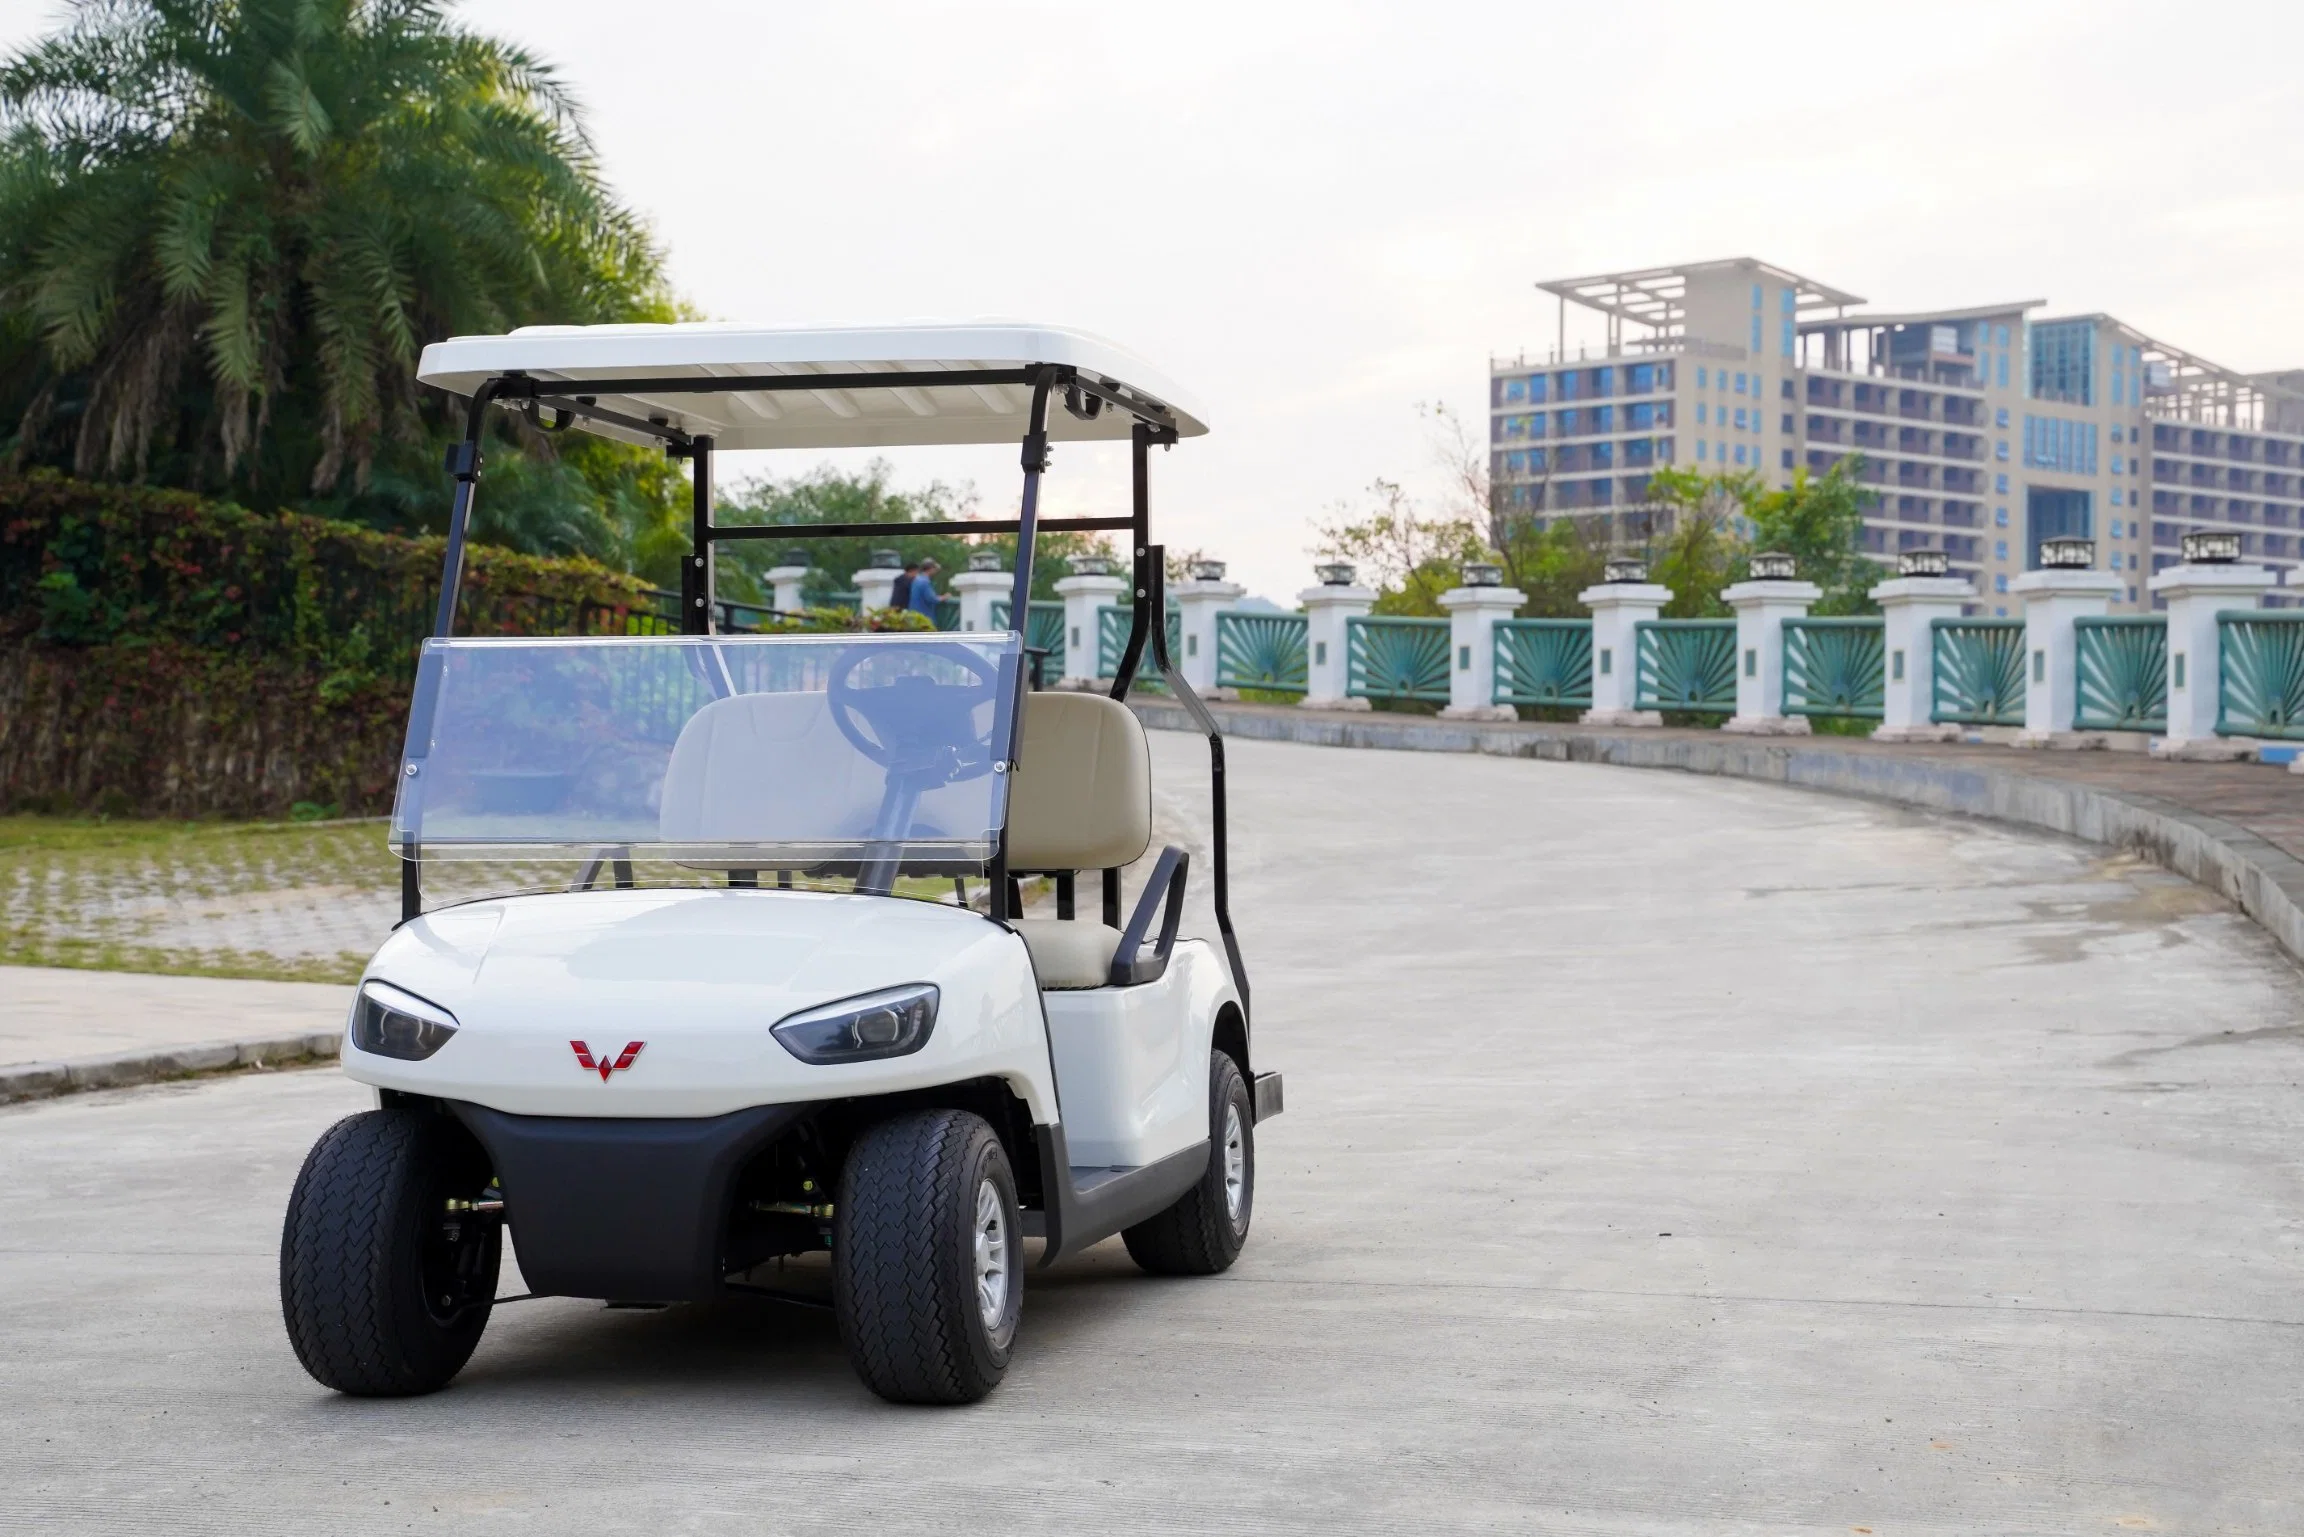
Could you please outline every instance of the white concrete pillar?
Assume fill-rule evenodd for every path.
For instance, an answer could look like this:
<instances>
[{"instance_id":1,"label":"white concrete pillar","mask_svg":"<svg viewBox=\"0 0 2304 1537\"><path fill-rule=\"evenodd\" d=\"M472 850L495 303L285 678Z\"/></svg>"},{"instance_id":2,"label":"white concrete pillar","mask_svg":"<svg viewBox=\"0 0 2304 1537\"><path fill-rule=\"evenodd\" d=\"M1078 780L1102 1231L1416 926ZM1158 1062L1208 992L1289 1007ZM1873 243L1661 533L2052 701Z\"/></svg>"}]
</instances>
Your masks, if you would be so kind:
<instances>
[{"instance_id":1,"label":"white concrete pillar","mask_svg":"<svg viewBox=\"0 0 2304 1537\"><path fill-rule=\"evenodd\" d=\"M897 606L893 600L895 580L902 574L900 568L874 566L852 573L852 586L859 592L859 610L881 609Z\"/></svg>"},{"instance_id":2,"label":"white concrete pillar","mask_svg":"<svg viewBox=\"0 0 2304 1537\"><path fill-rule=\"evenodd\" d=\"M1305 708L1364 711L1373 708L1369 699L1349 697L1347 620L1369 615L1378 595L1372 590L1348 582L1327 582L1301 591L1298 596L1307 617L1307 691L1298 704Z\"/></svg>"},{"instance_id":3,"label":"white concrete pillar","mask_svg":"<svg viewBox=\"0 0 2304 1537\"><path fill-rule=\"evenodd\" d=\"M960 602L960 631L990 631L995 629L992 612L994 603L1010 596L1013 584L1013 573L994 568L988 569L972 567L952 577L949 587Z\"/></svg>"},{"instance_id":4,"label":"white concrete pillar","mask_svg":"<svg viewBox=\"0 0 2304 1537\"><path fill-rule=\"evenodd\" d=\"M764 574L772 592L772 606L778 613L798 613L805 607L804 584L810 568L805 565L786 565L773 567Z\"/></svg>"},{"instance_id":5,"label":"white concrete pillar","mask_svg":"<svg viewBox=\"0 0 2304 1537\"><path fill-rule=\"evenodd\" d=\"M1064 577L1055 584L1055 590L1064 603L1065 626L1061 683L1071 687L1091 687L1099 676L1099 609L1120 603L1129 583L1121 577L1101 574L1082 574Z\"/></svg>"},{"instance_id":6,"label":"white concrete pillar","mask_svg":"<svg viewBox=\"0 0 2304 1537\"><path fill-rule=\"evenodd\" d=\"M2179 564L2150 577L2149 589L2167 601L2167 735L2152 744L2155 754L2188 759L2237 759L2252 756L2253 747L2215 735L2221 696L2221 649L2216 614L2222 610L2258 608L2260 597L2278 583L2275 573L2261 566L2237 564Z\"/></svg>"},{"instance_id":7,"label":"white concrete pillar","mask_svg":"<svg viewBox=\"0 0 2304 1537\"><path fill-rule=\"evenodd\" d=\"M1518 713L1510 706L1495 703L1494 626L1511 617L1527 599L1523 591L1498 585L1467 585L1444 592L1437 601L1451 618L1450 704L1441 712L1443 718L1475 720L1515 720Z\"/></svg>"},{"instance_id":8,"label":"white concrete pillar","mask_svg":"<svg viewBox=\"0 0 2304 1537\"><path fill-rule=\"evenodd\" d=\"M2077 652L2074 619L2105 615L2111 601L2126 589L2123 579L2105 570L2051 567L2026 572L2011 581L2011 591L2023 599L2025 624L2025 725L2015 744L2024 747L2081 747L2106 745L2102 733L2080 733L2075 726L2077 702Z\"/></svg>"},{"instance_id":9,"label":"white concrete pillar","mask_svg":"<svg viewBox=\"0 0 2304 1537\"><path fill-rule=\"evenodd\" d=\"M1783 708L1783 621L1804 617L1823 591L1814 583L1797 579L1759 579L1732 584L1721 595L1735 611L1737 711L1721 728L1739 734L1806 735L1812 730L1806 717L1786 717Z\"/></svg>"},{"instance_id":10,"label":"white concrete pillar","mask_svg":"<svg viewBox=\"0 0 2304 1537\"><path fill-rule=\"evenodd\" d=\"M1224 580L1221 575L1178 582L1168 589L1178 604L1181 655L1174 660L1190 686L1205 697L1212 696L1216 686L1217 648L1216 615L1245 595L1242 585ZM1221 565L1213 566L1220 573Z\"/></svg>"},{"instance_id":11,"label":"white concrete pillar","mask_svg":"<svg viewBox=\"0 0 2304 1537\"><path fill-rule=\"evenodd\" d=\"M1933 698L1934 620L1960 618L1964 604L1976 598L1975 589L1962 578L1917 576L1889 579L1871 588L1869 594L1883 609L1885 685L1882 724L1871 733L1873 739L1894 742L1956 741L1962 733L1958 725L1932 723Z\"/></svg>"},{"instance_id":12,"label":"white concrete pillar","mask_svg":"<svg viewBox=\"0 0 2304 1537\"><path fill-rule=\"evenodd\" d=\"M1577 598L1593 612L1592 707L1579 718L1583 724L1617 727L1657 727L1663 724L1660 712L1635 708L1637 672L1636 624L1658 618L1662 607L1673 598L1670 588L1640 581L1603 583L1583 590Z\"/></svg>"}]
</instances>

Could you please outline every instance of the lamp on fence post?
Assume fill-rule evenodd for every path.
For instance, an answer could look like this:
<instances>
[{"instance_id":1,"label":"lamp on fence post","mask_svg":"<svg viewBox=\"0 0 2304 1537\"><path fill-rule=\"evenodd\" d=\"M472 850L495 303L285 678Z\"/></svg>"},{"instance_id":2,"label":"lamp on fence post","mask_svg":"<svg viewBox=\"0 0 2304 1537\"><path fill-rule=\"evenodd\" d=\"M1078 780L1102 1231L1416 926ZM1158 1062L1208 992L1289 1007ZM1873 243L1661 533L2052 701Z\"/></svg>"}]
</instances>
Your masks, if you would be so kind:
<instances>
[{"instance_id":1,"label":"lamp on fence post","mask_svg":"<svg viewBox=\"0 0 2304 1537\"><path fill-rule=\"evenodd\" d=\"M995 600L1010 595L1012 576L1003 566L1000 554L993 549L977 549L970 554L965 570L954 575L948 585L960 603L960 631L989 631L994 629L992 607ZM1020 620L1017 625L1019 632L1024 628Z\"/></svg>"},{"instance_id":2,"label":"lamp on fence post","mask_svg":"<svg viewBox=\"0 0 2304 1537\"><path fill-rule=\"evenodd\" d=\"M1612 727L1657 727L1663 724L1660 712L1637 709L1637 624L1655 619L1673 596L1671 589L1649 582L1644 562L1630 557L1612 557L1604 563L1604 581L1580 592L1577 597L1592 613L1591 707L1579 718L1583 724Z\"/></svg>"},{"instance_id":3,"label":"lamp on fence post","mask_svg":"<svg viewBox=\"0 0 2304 1537\"><path fill-rule=\"evenodd\" d=\"M2260 565L2241 563L2241 542L2238 533L2201 531L2183 536L2183 562L2151 576L2148 586L2167 606L2167 680L2166 735L2151 744L2155 755L2191 760L2226 760L2250 757L2255 749L2252 743L2216 735L2222 700L2223 663L2218 611L2259 608L2262 596L2278 584L2275 573Z\"/></svg>"},{"instance_id":4,"label":"lamp on fence post","mask_svg":"<svg viewBox=\"0 0 2304 1537\"><path fill-rule=\"evenodd\" d=\"M2025 626L2025 724L2014 745L2033 748L2088 748L2108 745L2104 734L2075 731L2078 696L2077 618L2102 616L2125 587L2123 579L2095 568L2096 552L2093 539L2061 537L2042 540L2039 550L2040 567L2017 576L2010 591L2023 599Z\"/></svg>"},{"instance_id":5,"label":"lamp on fence post","mask_svg":"<svg viewBox=\"0 0 2304 1537\"><path fill-rule=\"evenodd\" d=\"M1750 557L1750 578L1725 588L1721 596L1736 612L1736 712L1721 729L1739 734L1804 735L1811 731L1808 719L1784 714L1783 622L1804 617L1823 591L1815 584L1798 578L1794 558L1781 552L1759 552Z\"/></svg>"},{"instance_id":6,"label":"lamp on fence post","mask_svg":"<svg viewBox=\"0 0 2304 1537\"><path fill-rule=\"evenodd\" d=\"M1934 723L1934 620L1958 618L1977 592L1967 580L1949 575L1949 557L1943 550L1911 550L1899 555L1897 576L1871 587L1868 595L1882 606L1885 668L1882 724L1872 732L1873 739L1891 742L1956 741L1962 733L1959 725Z\"/></svg>"},{"instance_id":7,"label":"lamp on fence post","mask_svg":"<svg viewBox=\"0 0 2304 1537\"><path fill-rule=\"evenodd\" d=\"M1100 555L1078 555L1069 560L1071 574L1055 583L1055 590L1064 603L1064 645L1060 687L1094 688L1100 672L1100 635L1098 610L1116 603L1126 607L1129 581L1112 573L1113 559Z\"/></svg>"},{"instance_id":8,"label":"lamp on fence post","mask_svg":"<svg viewBox=\"0 0 2304 1537\"><path fill-rule=\"evenodd\" d=\"M1502 567L1484 561L1462 566L1461 585L1442 594L1437 602L1451 616L1450 704L1440 712L1444 718L1474 720L1515 720L1518 714L1512 706L1495 703L1495 626L1515 613L1527 597L1522 591L1502 585Z\"/></svg>"},{"instance_id":9,"label":"lamp on fence post","mask_svg":"<svg viewBox=\"0 0 2304 1537\"><path fill-rule=\"evenodd\" d=\"M871 609L901 606L894 591L895 581L901 573L901 555L894 548L870 551L867 567L852 574L852 584L858 592L858 610L860 614Z\"/></svg>"},{"instance_id":10,"label":"lamp on fence post","mask_svg":"<svg viewBox=\"0 0 2304 1537\"><path fill-rule=\"evenodd\" d=\"M779 546L779 563L767 571L764 578L771 588L773 608L779 613L796 614L805 609L804 586L810 567L807 552L799 547Z\"/></svg>"},{"instance_id":11,"label":"lamp on fence post","mask_svg":"<svg viewBox=\"0 0 2304 1537\"><path fill-rule=\"evenodd\" d=\"M1203 559L1190 562L1185 579L1172 585L1168 590L1178 604L1181 656L1174 659L1191 687L1205 697L1219 697L1216 685L1217 643L1217 612L1244 596L1243 586L1226 580L1226 564L1219 560Z\"/></svg>"},{"instance_id":12,"label":"lamp on fence post","mask_svg":"<svg viewBox=\"0 0 2304 1537\"><path fill-rule=\"evenodd\" d=\"M1306 616L1307 687L1299 706L1316 709L1369 711L1372 707L1369 699L1349 697L1348 619L1369 615L1377 598L1374 591L1357 584L1355 566L1342 562L1327 562L1314 568L1320 583L1298 593Z\"/></svg>"}]
</instances>

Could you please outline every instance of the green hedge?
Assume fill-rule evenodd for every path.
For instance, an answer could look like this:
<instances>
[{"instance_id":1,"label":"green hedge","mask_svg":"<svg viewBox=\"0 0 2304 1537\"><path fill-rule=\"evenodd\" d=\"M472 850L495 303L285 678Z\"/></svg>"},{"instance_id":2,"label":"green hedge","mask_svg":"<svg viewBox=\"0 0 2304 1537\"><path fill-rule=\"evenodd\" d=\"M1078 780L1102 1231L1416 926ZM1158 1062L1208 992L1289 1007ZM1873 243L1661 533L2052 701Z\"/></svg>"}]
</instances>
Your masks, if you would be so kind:
<instances>
[{"instance_id":1,"label":"green hedge","mask_svg":"<svg viewBox=\"0 0 2304 1537\"><path fill-rule=\"evenodd\" d=\"M402 537L298 513L261 514L187 493L98 485L41 472L0 480L0 809L91 810L166 816L284 816L300 801L356 816L389 810L416 653L433 620L445 540ZM537 557L471 545L457 627L464 634L661 634L674 626L670 604L640 579L587 560ZM929 628L921 615L827 610L766 621L772 632Z\"/></svg>"},{"instance_id":2,"label":"green hedge","mask_svg":"<svg viewBox=\"0 0 2304 1537\"><path fill-rule=\"evenodd\" d=\"M252 647L269 657L332 664L349 648L407 665L432 620L444 549L443 537L405 537L296 513L260 514L188 493L92 484L44 471L0 481L0 612L13 635L66 645L110 645L166 641L212 648ZM565 632L599 627L591 615L650 610L647 583L589 560L535 557L478 544L470 546L458 628L467 634Z\"/></svg>"}]
</instances>

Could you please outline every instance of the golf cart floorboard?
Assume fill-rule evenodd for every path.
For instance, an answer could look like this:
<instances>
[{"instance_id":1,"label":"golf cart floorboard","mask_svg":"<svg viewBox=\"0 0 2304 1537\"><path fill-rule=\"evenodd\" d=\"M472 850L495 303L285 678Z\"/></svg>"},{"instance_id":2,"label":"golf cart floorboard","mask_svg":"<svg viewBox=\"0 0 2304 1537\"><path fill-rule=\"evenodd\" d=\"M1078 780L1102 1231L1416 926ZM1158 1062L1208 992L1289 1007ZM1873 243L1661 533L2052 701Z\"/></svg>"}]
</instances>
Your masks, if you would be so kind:
<instances>
[{"instance_id":1,"label":"golf cart floorboard","mask_svg":"<svg viewBox=\"0 0 2304 1537\"><path fill-rule=\"evenodd\" d=\"M1045 1211L1026 1215L1026 1229L1047 1240L1040 1264L1044 1267L1145 1220L1172 1205L1194 1186L1205 1172L1212 1145L1206 1139L1140 1167L1072 1166L1067 1158L1062 1125L1036 1127L1040 1142L1041 1168L1065 1170L1062 1184L1045 1192Z\"/></svg>"}]
</instances>

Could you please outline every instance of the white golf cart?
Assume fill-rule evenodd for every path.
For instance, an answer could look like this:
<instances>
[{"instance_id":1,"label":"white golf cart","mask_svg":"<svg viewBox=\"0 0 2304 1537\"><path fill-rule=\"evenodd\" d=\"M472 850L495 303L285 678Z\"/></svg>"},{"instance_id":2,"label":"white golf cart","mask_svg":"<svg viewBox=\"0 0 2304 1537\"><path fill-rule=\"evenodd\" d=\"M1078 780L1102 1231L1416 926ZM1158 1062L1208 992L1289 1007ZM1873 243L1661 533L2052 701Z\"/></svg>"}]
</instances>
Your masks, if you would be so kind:
<instances>
[{"instance_id":1,"label":"white golf cart","mask_svg":"<svg viewBox=\"0 0 2304 1537\"><path fill-rule=\"evenodd\" d=\"M403 861L404 920L367 968L348 1024L343 1069L377 1089L377 1106L326 1131L299 1174L284 1225L280 1289L289 1339L314 1378L348 1394L403 1395L437 1390L462 1369L492 1313L507 1226L531 1294L666 1304L750 1292L821 1306L785 1272L791 1257L829 1250L829 1300L857 1371L875 1392L895 1401L971 1402L1001 1380L1018 1326L1025 1237L1041 1237L1043 1265L1118 1233L1146 1271L1206 1275L1229 1267L1250 1231L1257 1122L1281 1109L1280 1078L1251 1067L1248 995L1226 904L1222 742L1166 651L1161 549L1148 536L1148 451L1206 429L1134 356L1076 331L1008 325L786 331L685 325L532 329L428 347L420 377L469 399L438 618L421 657L390 837ZM1133 628L1111 694L1031 691L1018 632L779 636L715 633L714 549L728 540L887 534L887 526L715 527L710 506L714 449L1021 442L1020 516L913 528L1018 535L1010 616L1026 615L1037 531L1125 530L1134 558ZM694 531L677 636L455 638L460 569L490 407L524 411L537 426L660 444L695 467ZM1142 727L1122 702L1147 647L1166 684L1209 734L1214 906L1225 953L1178 935L1188 861L1175 847L1159 854L1131 907L1121 880L1151 842L1150 765ZM1129 516L1039 520L1036 501L1051 439L1129 439L1136 488ZM549 888L424 908L424 872L456 858L564 871ZM1057 917L1024 918L1020 877L1050 877ZM1101 914L1075 912L1080 871L1100 873Z\"/></svg>"}]
</instances>

